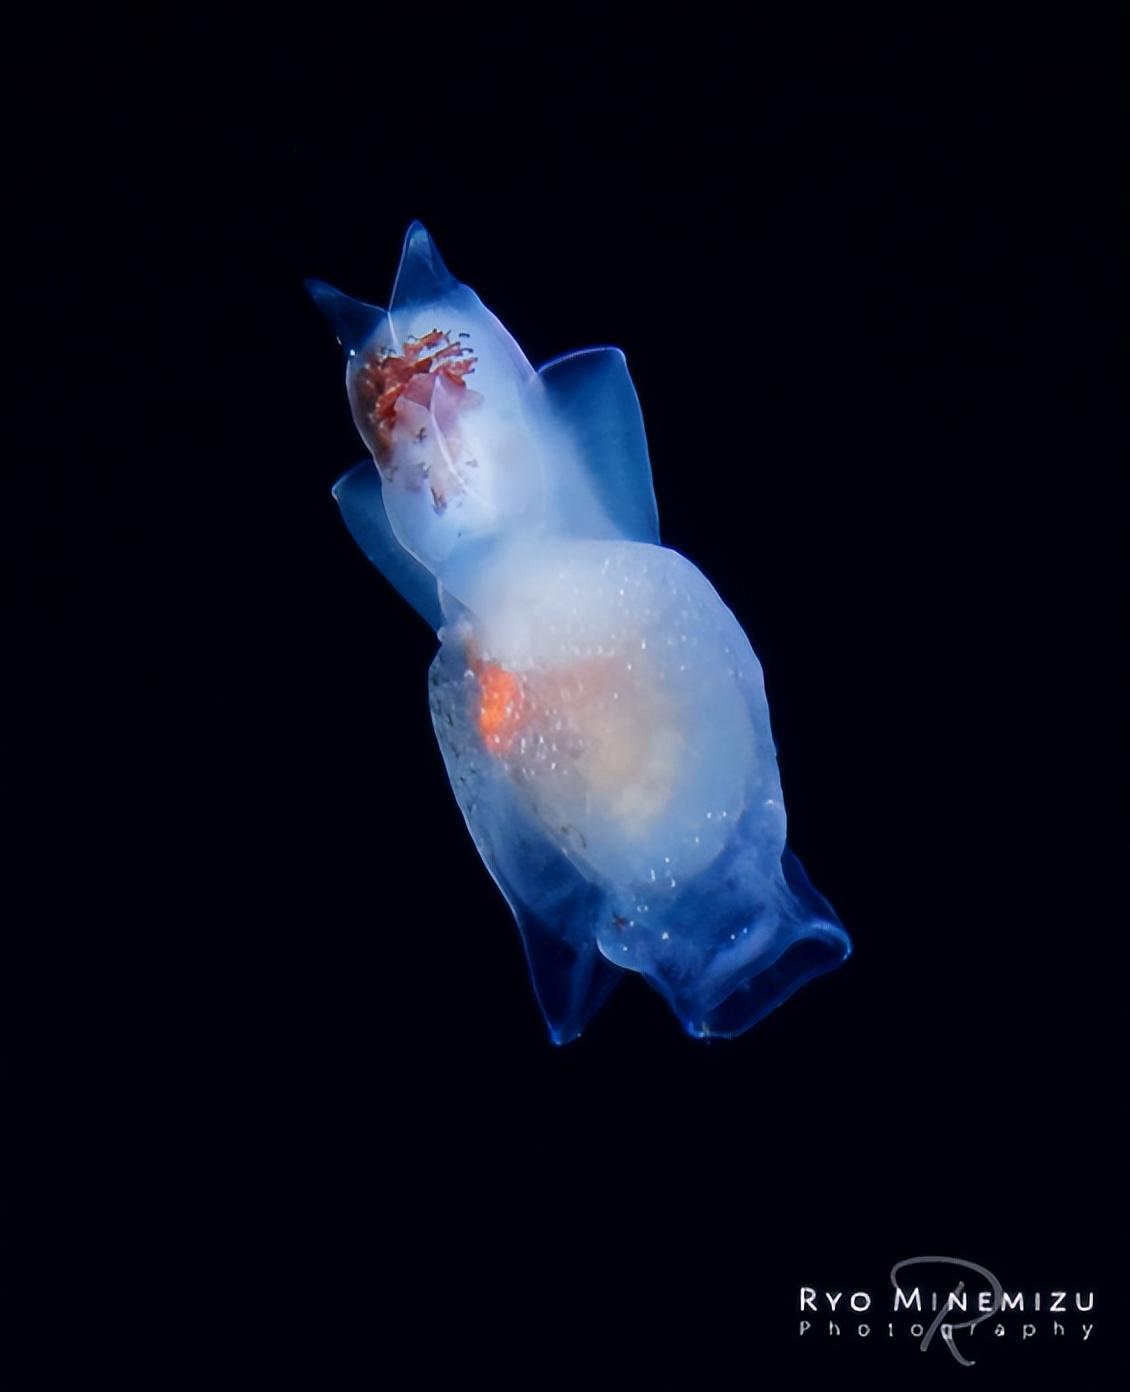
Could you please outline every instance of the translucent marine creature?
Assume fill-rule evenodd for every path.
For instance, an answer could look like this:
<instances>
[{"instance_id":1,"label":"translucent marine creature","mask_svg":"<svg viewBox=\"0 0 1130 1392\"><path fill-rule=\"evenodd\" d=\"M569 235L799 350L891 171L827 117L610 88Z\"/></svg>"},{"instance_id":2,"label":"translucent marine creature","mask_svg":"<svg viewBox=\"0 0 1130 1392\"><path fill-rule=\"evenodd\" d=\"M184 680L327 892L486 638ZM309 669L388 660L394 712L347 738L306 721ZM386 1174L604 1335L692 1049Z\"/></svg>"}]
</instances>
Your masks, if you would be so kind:
<instances>
[{"instance_id":1,"label":"translucent marine creature","mask_svg":"<svg viewBox=\"0 0 1130 1392\"><path fill-rule=\"evenodd\" d=\"M371 454L333 488L346 524L366 554L437 633L441 645L430 671L430 712L452 787L479 852L514 913L551 1038L560 1044L575 1037L627 971L640 974L666 999L689 1034L699 1037L740 1034L812 977L841 963L851 951L847 934L786 846L786 819L760 664L734 615L689 560L662 546L641 412L622 352L610 346L573 353L534 370L510 335L470 289L451 277L423 226L410 226L388 311L356 301L320 282L307 283L347 353L346 384L354 420Z\"/></svg>"}]
</instances>

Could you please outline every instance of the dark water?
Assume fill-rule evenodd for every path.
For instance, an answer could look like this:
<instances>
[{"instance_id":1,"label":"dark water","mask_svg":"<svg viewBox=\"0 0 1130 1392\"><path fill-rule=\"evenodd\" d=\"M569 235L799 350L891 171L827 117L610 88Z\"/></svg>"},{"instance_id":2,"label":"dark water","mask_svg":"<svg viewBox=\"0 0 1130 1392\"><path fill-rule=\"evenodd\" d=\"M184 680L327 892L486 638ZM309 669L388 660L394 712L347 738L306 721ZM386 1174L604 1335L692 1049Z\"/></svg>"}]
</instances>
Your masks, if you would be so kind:
<instances>
[{"instance_id":1,"label":"dark water","mask_svg":"<svg viewBox=\"0 0 1130 1392\"><path fill-rule=\"evenodd\" d=\"M34 1108L12 1135L35 1169L11 1200L36 1237L17 1273L33 1370L169 1386L222 1371L302 1384L424 1386L443 1378L549 1386L615 1377L625 1386L917 1386L959 1370L938 1341L923 1354L890 1304L889 1267L926 1251L982 1263L1011 1291L1093 1290L1094 1316L1006 1316L1007 1334L975 1353L993 1386L1104 1386L1119 1345L1114 1224L1123 887L1114 832L1117 513L1114 508L1112 83L1100 41L866 44L860 38L760 52L695 26L618 35L593 15L506 26L430 14L372 25L344 13L313 27L123 26L34 45L27 134L11 155L35 252L8 291L37 324L16 371L29 421L15 471L31 502L8 523L25 542L34 720L13 730L36 770L22 806L37 908L16 908L17 1076ZM596 342L624 347L644 406L664 539L696 561L740 618L764 664L794 847L853 935L857 954L734 1044L694 1045L641 983L627 982L578 1044L548 1046L511 922L463 829L428 723L425 678L434 639L349 543L327 490L358 455L335 347L301 287L310 274L381 302L413 216L537 361ZM870 1336L856 1314L799 1336L800 1287L873 1294Z\"/></svg>"}]
</instances>

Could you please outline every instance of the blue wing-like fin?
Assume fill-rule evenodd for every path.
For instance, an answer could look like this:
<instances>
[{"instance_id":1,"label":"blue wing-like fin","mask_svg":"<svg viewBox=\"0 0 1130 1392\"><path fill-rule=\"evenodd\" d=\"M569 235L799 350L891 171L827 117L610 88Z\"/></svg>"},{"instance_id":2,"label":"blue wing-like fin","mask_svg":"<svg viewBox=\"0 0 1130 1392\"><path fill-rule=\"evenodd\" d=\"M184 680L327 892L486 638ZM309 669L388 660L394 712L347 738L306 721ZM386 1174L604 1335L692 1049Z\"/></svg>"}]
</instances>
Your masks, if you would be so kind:
<instances>
[{"instance_id":1,"label":"blue wing-like fin","mask_svg":"<svg viewBox=\"0 0 1130 1392\"><path fill-rule=\"evenodd\" d=\"M510 905L522 937L533 987L554 1044L565 1044L578 1036L624 975L600 954L591 928L600 915L610 915L604 891L585 880L571 863L534 827L519 806L512 789L501 783L478 803L453 779L456 795L490 872Z\"/></svg>"},{"instance_id":2,"label":"blue wing-like fin","mask_svg":"<svg viewBox=\"0 0 1130 1392\"><path fill-rule=\"evenodd\" d=\"M623 352L614 347L601 347L568 354L543 366L538 372L556 415L570 429L581 450L592 487L605 510L624 539L659 544L658 515L642 413Z\"/></svg>"},{"instance_id":3,"label":"blue wing-like fin","mask_svg":"<svg viewBox=\"0 0 1130 1392\"><path fill-rule=\"evenodd\" d=\"M534 991L553 1042L560 1045L577 1038L623 977L623 973L608 964L592 939L577 941L563 936L559 927L548 924L531 911L520 909L514 914L522 937Z\"/></svg>"},{"instance_id":4,"label":"blue wing-like fin","mask_svg":"<svg viewBox=\"0 0 1130 1392\"><path fill-rule=\"evenodd\" d=\"M380 477L375 463L369 458L357 464L336 483L332 491L350 533L370 560L434 631L438 631L443 621L435 577L403 548L391 530L383 499Z\"/></svg>"}]
</instances>

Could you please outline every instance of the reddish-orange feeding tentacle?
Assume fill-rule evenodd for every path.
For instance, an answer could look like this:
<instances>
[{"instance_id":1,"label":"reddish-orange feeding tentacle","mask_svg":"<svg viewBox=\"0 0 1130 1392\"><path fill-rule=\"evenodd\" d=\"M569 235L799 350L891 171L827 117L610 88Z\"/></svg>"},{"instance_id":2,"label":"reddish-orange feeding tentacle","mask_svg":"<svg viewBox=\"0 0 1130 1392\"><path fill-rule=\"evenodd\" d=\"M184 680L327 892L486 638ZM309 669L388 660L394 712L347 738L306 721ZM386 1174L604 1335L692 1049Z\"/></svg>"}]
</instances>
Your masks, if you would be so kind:
<instances>
[{"instance_id":1,"label":"reddish-orange feeding tentacle","mask_svg":"<svg viewBox=\"0 0 1130 1392\"><path fill-rule=\"evenodd\" d=\"M398 401L413 380L422 377L441 377L454 387L465 390L467 376L473 372L477 360L469 347L457 340L452 341L450 332L433 329L421 337L406 342L401 353L385 352L371 353L360 365L354 383L354 391L367 432L372 436L378 456L390 451Z\"/></svg>"}]
</instances>

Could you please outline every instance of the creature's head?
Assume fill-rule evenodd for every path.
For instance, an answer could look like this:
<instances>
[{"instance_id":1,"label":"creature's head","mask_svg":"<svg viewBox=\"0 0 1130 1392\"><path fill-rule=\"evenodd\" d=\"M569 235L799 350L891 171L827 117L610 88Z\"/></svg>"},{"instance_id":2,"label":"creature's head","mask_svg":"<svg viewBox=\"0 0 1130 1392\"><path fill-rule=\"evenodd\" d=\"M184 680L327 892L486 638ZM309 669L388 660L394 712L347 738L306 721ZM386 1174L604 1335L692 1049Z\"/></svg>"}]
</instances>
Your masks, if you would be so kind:
<instances>
[{"instance_id":1,"label":"creature's head","mask_svg":"<svg viewBox=\"0 0 1130 1392\"><path fill-rule=\"evenodd\" d=\"M539 378L511 336L475 295L448 272L425 228L416 221L408 230L388 311L356 301L320 281L307 282L310 293L329 319L347 355L347 387L354 420L379 469L388 520L400 544L433 573L439 573L461 541L485 541L520 520L539 516L545 489L545 470L531 416L538 410Z\"/></svg>"}]
</instances>

